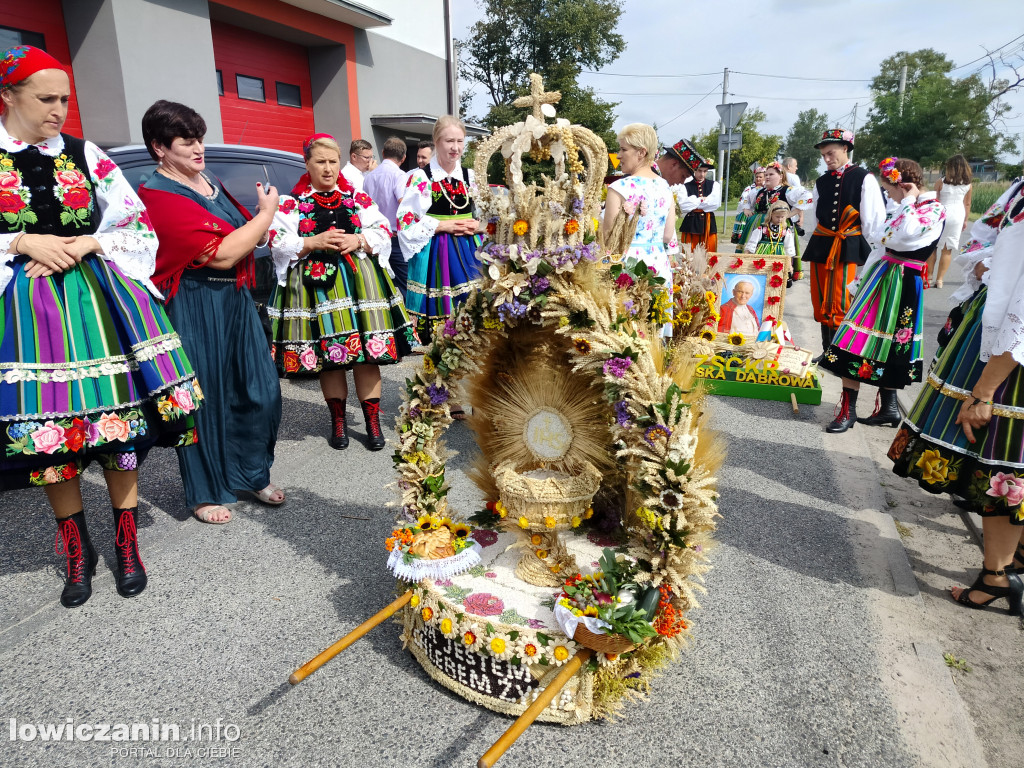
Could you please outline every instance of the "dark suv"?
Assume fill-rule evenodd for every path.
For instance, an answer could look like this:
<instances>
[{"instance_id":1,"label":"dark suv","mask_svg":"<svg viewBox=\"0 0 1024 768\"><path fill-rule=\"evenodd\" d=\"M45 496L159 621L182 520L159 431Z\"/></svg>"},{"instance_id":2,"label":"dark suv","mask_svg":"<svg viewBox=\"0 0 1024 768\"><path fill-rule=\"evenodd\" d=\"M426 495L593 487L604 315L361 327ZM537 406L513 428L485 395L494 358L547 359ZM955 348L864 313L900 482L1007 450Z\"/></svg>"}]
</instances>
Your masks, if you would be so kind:
<instances>
[{"instance_id":1,"label":"dark suv","mask_svg":"<svg viewBox=\"0 0 1024 768\"><path fill-rule=\"evenodd\" d=\"M256 211L256 183L271 184L282 194L288 194L305 170L302 156L294 153L264 148L237 145L205 144L205 156L207 172L217 177L236 200L251 211ZM131 145L107 149L107 154L120 168L133 188L137 189L149 179L156 167L144 145ZM257 286L252 292L255 301L265 304L276 279L267 247L256 250L256 268Z\"/></svg>"}]
</instances>

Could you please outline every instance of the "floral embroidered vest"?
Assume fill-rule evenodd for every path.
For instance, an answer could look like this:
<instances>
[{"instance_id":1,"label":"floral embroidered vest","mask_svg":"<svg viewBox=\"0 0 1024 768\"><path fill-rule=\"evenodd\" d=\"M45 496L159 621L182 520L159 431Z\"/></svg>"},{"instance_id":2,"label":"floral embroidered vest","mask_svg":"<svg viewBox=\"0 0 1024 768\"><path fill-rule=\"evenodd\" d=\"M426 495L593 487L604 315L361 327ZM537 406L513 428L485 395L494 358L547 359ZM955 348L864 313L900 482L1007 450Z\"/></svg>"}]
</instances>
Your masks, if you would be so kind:
<instances>
[{"instance_id":1,"label":"floral embroidered vest","mask_svg":"<svg viewBox=\"0 0 1024 768\"><path fill-rule=\"evenodd\" d=\"M447 177L439 181L432 178L432 167L428 165L425 170L431 182L431 190L432 202L426 214L434 216L447 216L473 214L468 188L465 182L451 179L451 177ZM468 180L468 170L463 166L463 178Z\"/></svg>"},{"instance_id":2,"label":"floral embroidered vest","mask_svg":"<svg viewBox=\"0 0 1024 768\"><path fill-rule=\"evenodd\" d=\"M776 202L781 201L786 202L786 196L789 186L784 184L777 188L772 190L762 188L757 196L754 207L754 213L767 214L769 207Z\"/></svg>"},{"instance_id":3,"label":"floral embroidered vest","mask_svg":"<svg viewBox=\"0 0 1024 768\"><path fill-rule=\"evenodd\" d=\"M361 229L360 211L373 203L365 192L356 192L350 187L346 185L345 189L339 186L340 195L332 200L331 193L324 194L316 192L304 195L297 200L299 215L298 233L302 237L310 237L332 229L341 230L348 234L360 233ZM282 203L282 210L290 210L291 199L288 208ZM328 201L327 206L321 201Z\"/></svg>"},{"instance_id":4,"label":"floral embroidered vest","mask_svg":"<svg viewBox=\"0 0 1024 768\"><path fill-rule=\"evenodd\" d=\"M698 234L702 236L705 234L706 218L710 213L695 208L686 214L680 226L680 232L690 234ZM714 182L707 179L700 185L692 178L684 184L688 196L708 197L712 194ZM717 234L717 225L716 216L711 212L708 234Z\"/></svg>"},{"instance_id":5,"label":"floral embroidered vest","mask_svg":"<svg viewBox=\"0 0 1024 768\"><path fill-rule=\"evenodd\" d=\"M0 231L9 233L23 231L32 234L47 234L65 237L95 233L99 227L101 216L95 201L85 153L85 143L82 139L62 134L65 144L63 151L56 157L47 156L32 145L17 153L0 152Z\"/></svg>"}]
</instances>

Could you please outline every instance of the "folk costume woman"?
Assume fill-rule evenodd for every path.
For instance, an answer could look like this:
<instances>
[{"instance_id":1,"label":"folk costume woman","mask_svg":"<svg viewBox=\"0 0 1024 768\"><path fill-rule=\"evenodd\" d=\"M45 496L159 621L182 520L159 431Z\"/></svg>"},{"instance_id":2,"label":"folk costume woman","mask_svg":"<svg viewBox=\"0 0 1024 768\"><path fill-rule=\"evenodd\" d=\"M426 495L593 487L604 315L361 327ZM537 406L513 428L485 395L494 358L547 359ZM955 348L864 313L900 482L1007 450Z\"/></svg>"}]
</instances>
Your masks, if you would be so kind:
<instances>
[{"instance_id":1,"label":"folk costume woman","mask_svg":"<svg viewBox=\"0 0 1024 768\"><path fill-rule=\"evenodd\" d=\"M294 197L282 196L274 221L271 246L278 280L269 302L275 357L279 371L286 377L317 376L332 419L330 446L340 451L350 445L345 408L348 392L346 370L351 369L366 424L369 450L382 450L386 443L380 424L381 374L378 366L397 363L417 342L413 326L389 270L391 235L386 220L366 192L357 192L339 171L341 152L336 140L328 134L314 134L303 143L307 172L292 191Z\"/></svg>"},{"instance_id":2,"label":"folk costume woman","mask_svg":"<svg viewBox=\"0 0 1024 768\"><path fill-rule=\"evenodd\" d=\"M768 210L773 203L781 201L788 203L794 211L791 218L798 215L795 211L809 209L812 204L811 193L802 187L791 187L785 183L786 176L783 167L777 162L771 162L765 168L765 185L756 195L751 215L745 221L739 244L736 249L737 253L743 252L751 233L763 225L767 217ZM802 272L799 240L795 239L795 256L793 264L793 272Z\"/></svg>"},{"instance_id":3,"label":"folk costume woman","mask_svg":"<svg viewBox=\"0 0 1024 768\"><path fill-rule=\"evenodd\" d=\"M928 374L927 383L902 424L888 452L897 475L914 477L925 490L935 493L949 492L964 498L983 519L984 563L977 580L968 588L954 588L952 597L967 607L979 608L1005 598L1011 615L1021 615L1024 589L1019 573L1024 573L1024 319L1024 184L1018 183L972 229L972 239L981 242L991 241L990 270L984 275L984 261L978 259L975 275L985 282L962 308L960 323L946 326L949 337Z\"/></svg>"},{"instance_id":4,"label":"folk costume woman","mask_svg":"<svg viewBox=\"0 0 1024 768\"><path fill-rule=\"evenodd\" d=\"M186 503L198 520L216 525L230 522L232 512L224 505L236 502L238 491L253 493L260 502L277 507L285 501L284 492L269 481L282 409L280 385L250 290L255 285L253 248L264 241L277 204L276 190L257 188L259 211L254 217L237 203L216 179L204 173L205 120L184 104L160 100L150 106L142 120L143 139L158 168L140 191L159 239L154 279L166 298L167 311L208 395L206 405L196 416L199 443L177 449Z\"/></svg>"},{"instance_id":5,"label":"folk costume woman","mask_svg":"<svg viewBox=\"0 0 1024 768\"><path fill-rule=\"evenodd\" d=\"M196 440L192 416L203 397L181 343L158 300L159 293L151 281L157 244L146 210L116 165L91 142L59 133L67 116L70 82L62 63L37 48L23 45L6 51L0 61L0 211L0 379L0 490L41 485L57 518L57 552L66 557L67 575L60 603L69 608L87 602L98 558L86 527L79 475L93 459L101 464L114 512L117 591L128 598L145 590L147 576L137 548L136 521L139 467L152 445L184 445Z\"/></svg>"},{"instance_id":6,"label":"folk costume woman","mask_svg":"<svg viewBox=\"0 0 1024 768\"><path fill-rule=\"evenodd\" d=\"M457 118L447 115L438 119L432 132L436 150L426 168L413 170L408 179L405 193L397 212L399 241L406 260L410 262L406 301L409 313L417 320L419 327L429 333L434 325L454 315L471 290L479 284L480 265L475 253L481 242L478 235L479 223L474 217L471 187L474 182L472 170L461 166L466 127Z\"/></svg>"},{"instance_id":7,"label":"folk costume woman","mask_svg":"<svg viewBox=\"0 0 1024 768\"><path fill-rule=\"evenodd\" d=\"M919 185L923 183L921 167L913 160L887 158L881 162L881 185L895 205L886 222L879 248L865 266L850 308L825 353L820 365L843 379L843 390L836 417L826 428L826 432L844 432L857 422L856 403L861 382L879 387L879 404L872 416L858 420L869 425L897 425L901 419L897 404L897 390L922 379L922 347L923 265L941 234L945 217L944 208L934 198L922 199Z\"/></svg>"},{"instance_id":8,"label":"folk costume woman","mask_svg":"<svg viewBox=\"0 0 1024 768\"><path fill-rule=\"evenodd\" d=\"M679 229L679 238L680 246L689 245L692 249L700 245L710 252L718 251L718 232L715 212L721 205L722 196L720 183L706 179L707 171L712 168L711 162L702 159L693 172L693 177L684 184L685 196L676 195L677 208L682 217Z\"/></svg>"},{"instance_id":9,"label":"folk costume woman","mask_svg":"<svg viewBox=\"0 0 1024 768\"><path fill-rule=\"evenodd\" d=\"M748 185L741 193L737 207L737 212L730 241L734 244L738 244L747 218L752 215L754 203L757 194L763 186L765 170L764 166L757 166L754 171L752 184Z\"/></svg>"}]
</instances>

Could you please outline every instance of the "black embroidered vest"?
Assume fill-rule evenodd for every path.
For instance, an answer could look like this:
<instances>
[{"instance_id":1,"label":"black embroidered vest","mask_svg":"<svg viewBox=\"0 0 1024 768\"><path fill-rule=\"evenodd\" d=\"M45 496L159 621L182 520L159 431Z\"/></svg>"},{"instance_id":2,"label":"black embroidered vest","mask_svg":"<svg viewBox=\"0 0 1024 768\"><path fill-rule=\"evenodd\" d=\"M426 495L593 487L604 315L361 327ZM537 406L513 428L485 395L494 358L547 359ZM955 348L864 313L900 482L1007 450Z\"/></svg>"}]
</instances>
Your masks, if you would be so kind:
<instances>
[{"instance_id":1,"label":"black embroidered vest","mask_svg":"<svg viewBox=\"0 0 1024 768\"><path fill-rule=\"evenodd\" d=\"M432 203L426 212L431 216L448 216L472 214L473 210L467 184L463 181L460 181L447 177L439 181L434 179L432 175L432 167L428 165L425 170L431 185ZM464 181L469 179L468 170L463 166L462 171Z\"/></svg>"},{"instance_id":2,"label":"black embroidered vest","mask_svg":"<svg viewBox=\"0 0 1024 768\"><path fill-rule=\"evenodd\" d=\"M858 166L851 166L844 171L840 178L828 172L818 178L815 186L816 208L816 216L819 226L832 231L837 230L844 210L849 205L859 212L864 178L868 175L868 170ZM849 263L864 264L871 250L867 240L863 235L842 239L839 263ZM832 237L812 235L803 256L803 260L812 262L825 263L834 241Z\"/></svg>"},{"instance_id":3,"label":"black embroidered vest","mask_svg":"<svg viewBox=\"0 0 1024 768\"><path fill-rule=\"evenodd\" d=\"M763 187L758 193L754 203L754 213L767 214L771 205L778 201L787 202L786 194L789 188L787 184L782 184L779 188L769 190Z\"/></svg>"},{"instance_id":4,"label":"black embroidered vest","mask_svg":"<svg viewBox=\"0 0 1024 768\"><path fill-rule=\"evenodd\" d=\"M706 217L710 216L710 225L709 234L717 234L717 222L714 213L696 209L687 213L683 219L680 228L680 233L705 235ZM706 197L712 193L714 182L706 178L700 185L692 178L683 185L688 195Z\"/></svg>"},{"instance_id":5,"label":"black embroidered vest","mask_svg":"<svg viewBox=\"0 0 1024 768\"><path fill-rule=\"evenodd\" d=\"M0 232L12 233L22 231L31 234L47 234L65 237L94 234L99 227L101 216L93 191L93 185L85 153L85 141L62 133L65 145L58 157L47 156L32 145L17 153L0 152Z\"/></svg>"}]
</instances>

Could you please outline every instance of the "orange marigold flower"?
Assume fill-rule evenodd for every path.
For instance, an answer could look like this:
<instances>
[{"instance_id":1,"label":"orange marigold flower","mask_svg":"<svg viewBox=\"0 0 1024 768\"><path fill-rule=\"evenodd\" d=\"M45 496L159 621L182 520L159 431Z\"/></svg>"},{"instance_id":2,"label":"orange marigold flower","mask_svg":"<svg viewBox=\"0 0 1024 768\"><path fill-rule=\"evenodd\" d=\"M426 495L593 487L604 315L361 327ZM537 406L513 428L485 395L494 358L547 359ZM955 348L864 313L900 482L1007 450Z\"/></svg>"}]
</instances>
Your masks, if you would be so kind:
<instances>
[{"instance_id":1,"label":"orange marigold flower","mask_svg":"<svg viewBox=\"0 0 1024 768\"><path fill-rule=\"evenodd\" d=\"M522 236L526 234L529 229L529 225L527 221L522 219L517 219L513 225L513 232L518 236Z\"/></svg>"},{"instance_id":2,"label":"orange marigold flower","mask_svg":"<svg viewBox=\"0 0 1024 768\"><path fill-rule=\"evenodd\" d=\"M565 223L564 228L567 235L572 235L579 231L579 225L578 221L574 219L570 219Z\"/></svg>"}]
</instances>

